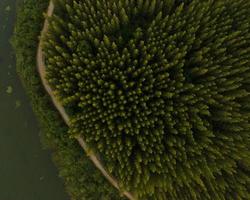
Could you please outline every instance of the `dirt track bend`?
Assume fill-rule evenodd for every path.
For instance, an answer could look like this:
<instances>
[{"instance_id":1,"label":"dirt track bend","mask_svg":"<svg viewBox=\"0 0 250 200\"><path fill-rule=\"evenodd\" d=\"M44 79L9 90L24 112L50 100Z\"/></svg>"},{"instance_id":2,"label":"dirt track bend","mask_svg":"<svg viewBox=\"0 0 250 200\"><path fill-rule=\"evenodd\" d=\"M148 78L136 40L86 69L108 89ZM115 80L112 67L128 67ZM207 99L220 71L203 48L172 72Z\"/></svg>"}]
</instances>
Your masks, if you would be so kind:
<instances>
[{"instance_id":1,"label":"dirt track bend","mask_svg":"<svg viewBox=\"0 0 250 200\"><path fill-rule=\"evenodd\" d=\"M54 105L67 125L69 126L69 121L70 121L69 117L64 108L54 95L52 90L47 81L45 77L46 73L45 59L44 56L42 49L42 39L40 39L38 48L37 53L37 63L38 71L44 87L51 98L52 101ZM116 188L120 191L119 185L116 179L109 174L106 170L101 162L98 158L93 152L89 154L89 149L86 143L83 138L79 136L76 139L81 146L87 153L89 157L97 168L98 168L106 179ZM52 16L54 8L54 5L52 1L50 1L49 6L47 12L47 17L48 17ZM46 18L44 24L41 34L41 38L47 32L48 28L48 21ZM121 193L129 199L132 200L136 200L131 193L126 191L122 191Z\"/></svg>"}]
</instances>

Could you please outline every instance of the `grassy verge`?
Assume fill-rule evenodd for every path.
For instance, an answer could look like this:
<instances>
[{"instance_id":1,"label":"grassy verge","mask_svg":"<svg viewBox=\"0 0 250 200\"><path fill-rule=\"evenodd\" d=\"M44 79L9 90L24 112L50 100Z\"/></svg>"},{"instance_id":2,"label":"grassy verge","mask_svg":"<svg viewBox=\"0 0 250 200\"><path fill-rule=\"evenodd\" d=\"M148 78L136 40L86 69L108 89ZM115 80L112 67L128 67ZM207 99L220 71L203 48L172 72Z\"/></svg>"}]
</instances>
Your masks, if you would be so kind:
<instances>
[{"instance_id":1,"label":"grassy verge","mask_svg":"<svg viewBox=\"0 0 250 200\"><path fill-rule=\"evenodd\" d=\"M54 108L43 88L38 75L36 67L36 54L39 36L44 20L43 13L45 12L48 5L48 0L23 0L19 2L15 32L13 39L13 44L16 51L17 71L30 98L33 109L40 123L42 133L41 137L46 146L53 150L53 159L59 170L60 177L64 179L66 188L68 192L73 200L117 200L121 198L117 192L102 176L94 167L76 141L68 137L67 132L67 128L57 112Z\"/></svg>"}]
</instances>

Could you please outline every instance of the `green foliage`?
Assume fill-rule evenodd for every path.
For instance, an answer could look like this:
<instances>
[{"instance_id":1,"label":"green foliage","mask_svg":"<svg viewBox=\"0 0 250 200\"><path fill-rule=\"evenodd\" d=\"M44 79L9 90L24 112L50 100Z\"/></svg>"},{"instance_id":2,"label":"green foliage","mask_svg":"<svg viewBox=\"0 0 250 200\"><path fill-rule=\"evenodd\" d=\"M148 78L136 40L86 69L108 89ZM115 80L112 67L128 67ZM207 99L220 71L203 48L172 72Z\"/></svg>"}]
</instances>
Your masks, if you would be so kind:
<instances>
[{"instance_id":1,"label":"green foliage","mask_svg":"<svg viewBox=\"0 0 250 200\"><path fill-rule=\"evenodd\" d=\"M45 12L48 5L48 0L26 0L21 2L20 1L17 17L17 21L13 43L16 50L17 67L17 71L30 97L33 108L40 122L43 134L42 135L44 141L53 151L53 157L55 162L59 169L60 177L64 178L66 188L70 195L72 200L115 200L122 199L114 188L106 181L84 153L78 143L74 140L68 138L67 129L68 129L51 103L50 99L45 92L37 72L36 63L36 55L38 40L44 21L43 12Z\"/></svg>"},{"instance_id":2,"label":"green foliage","mask_svg":"<svg viewBox=\"0 0 250 200\"><path fill-rule=\"evenodd\" d=\"M101 155L110 172L119 179L123 187L144 199L250 199L248 184L250 185L249 169L250 157L249 153L250 139L249 134L250 122L250 0L206 0L202 1L148 0L58 0L56 4L56 14L50 18L49 34L44 38L47 60L47 78L63 103L74 111L71 117L70 134L83 136L91 147Z\"/></svg>"}]
</instances>

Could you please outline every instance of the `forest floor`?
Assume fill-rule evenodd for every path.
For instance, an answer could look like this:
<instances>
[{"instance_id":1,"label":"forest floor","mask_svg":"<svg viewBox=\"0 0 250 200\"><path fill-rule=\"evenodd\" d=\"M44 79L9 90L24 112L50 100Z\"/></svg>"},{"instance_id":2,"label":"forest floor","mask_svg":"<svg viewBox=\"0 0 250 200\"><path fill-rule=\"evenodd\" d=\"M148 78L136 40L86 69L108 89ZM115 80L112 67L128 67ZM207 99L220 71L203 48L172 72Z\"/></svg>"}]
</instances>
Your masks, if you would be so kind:
<instances>
[{"instance_id":1,"label":"forest floor","mask_svg":"<svg viewBox=\"0 0 250 200\"><path fill-rule=\"evenodd\" d=\"M42 31L37 52L37 65L39 74L42 81L42 83L45 89L51 98L52 101L54 105L60 114L64 121L69 127L70 124L70 119L63 106L58 100L53 93L52 89L49 85L45 77L46 75L46 68L44 55L42 49L42 38L44 34L48 31L48 21L46 18L44 24ZM97 155L90 151L87 144L86 143L82 137L78 136L76 138L78 142L81 146L86 152L94 164L101 172L106 179L116 188L124 195L129 199L131 200L135 200L135 199L131 193L126 191L121 192L117 180L110 175L106 170ZM54 5L52 1L50 1L49 6L47 12L47 17L48 17L52 16L54 9Z\"/></svg>"}]
</instances>

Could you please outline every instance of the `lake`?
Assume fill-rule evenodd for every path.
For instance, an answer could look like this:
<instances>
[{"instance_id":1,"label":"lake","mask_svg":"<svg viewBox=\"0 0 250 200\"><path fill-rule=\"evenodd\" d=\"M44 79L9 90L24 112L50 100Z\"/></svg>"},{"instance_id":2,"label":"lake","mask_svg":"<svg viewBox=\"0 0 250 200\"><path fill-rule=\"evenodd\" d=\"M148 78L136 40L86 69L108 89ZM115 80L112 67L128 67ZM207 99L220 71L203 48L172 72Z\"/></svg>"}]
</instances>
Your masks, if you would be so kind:
<instances>
[{"instance_id":1,"label":"lake","mask_svg":"<svg viewBox=\"0 0 250 200\"><path fill-rule=\"evenodd\" d=\"M15 71L15 60L13 50L9 41L12 35L15 22L15 17L16 13L15 8L16 0L1 0L0 3L0 200L68 200L69 198L65 192L62 180L58 176L58 172L52 162L50 152L43 149L39 139L39 132L38 123L33 113L27 97L19 79Z\"/></svg>"}]
</instances>

